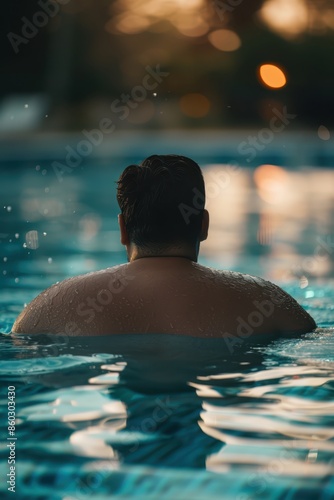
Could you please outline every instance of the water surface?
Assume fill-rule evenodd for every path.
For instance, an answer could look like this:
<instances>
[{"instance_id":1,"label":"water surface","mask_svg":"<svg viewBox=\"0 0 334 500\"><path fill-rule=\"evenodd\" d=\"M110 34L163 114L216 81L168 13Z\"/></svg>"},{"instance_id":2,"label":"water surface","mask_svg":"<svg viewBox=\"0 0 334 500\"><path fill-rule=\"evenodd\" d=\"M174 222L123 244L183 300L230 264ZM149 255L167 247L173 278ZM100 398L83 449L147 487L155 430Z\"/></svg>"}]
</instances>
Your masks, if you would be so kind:
<instances>
[{"instance_id":1,"label":"water surface","mask_svg":"<svg viewBox=\"0 0 334 500\"><path fill-rule=\"evenodd\" d=\"M231 353L222 339L202 339L172 335L128 335L97 338L69 338L65 336L12 337L8 334L17 315L30 300L46 287L66 277L125 262L125 254L120 244L116 218L117 208L113 193L121 165L87 165L59 183L47 164L31 162L8 174L0 189L2 205L1 232L0 342L1 422L7 422L7 386L15 386L17 452L16 498L53 500L129 498L183 500L334 499L334 307L333 278L333 173L329 171L278 171L274 184L266 184L264 175L240 168L218 192L214 185L217 166L208 166L204 172L211 187L208 192L208 205L211 215L211 237L202 247L200 263L262 276L278 282L308 310L320 327L316 331L297 338L250 338L239 343ZM6 424L1 445L2 471L7 472ZM9 495L2 475L1 488L4 495Z\"/></svg>"}]
</instances>

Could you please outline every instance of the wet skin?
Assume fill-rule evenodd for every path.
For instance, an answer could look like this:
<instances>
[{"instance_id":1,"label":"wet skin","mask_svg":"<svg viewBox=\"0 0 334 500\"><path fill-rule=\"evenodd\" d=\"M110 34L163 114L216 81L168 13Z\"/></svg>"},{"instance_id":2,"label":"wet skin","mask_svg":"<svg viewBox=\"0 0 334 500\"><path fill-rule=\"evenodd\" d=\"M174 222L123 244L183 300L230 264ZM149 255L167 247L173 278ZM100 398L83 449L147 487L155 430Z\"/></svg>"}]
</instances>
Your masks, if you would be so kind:
<instances>
[{"instance_id":1,"label":"wet skin","mask_svg":"<svg viewBox=\"0 0 334 500\"><path fill-rule=\"evenodd\" d=\"M247 338L254 334L300 334L312 331L317 327L314 320L295 300L276 285L257 277L226 271L218 271L201 265L188 258L176 256L138 258L122 265L68 279L52 286L37 297L24 309L13 326L12 333L36 334L41 333L65 333L69 335L107 335L129 333L156 333L181 334L199 337L227 337L237 335L241 338Z\"/></svg>"}]
</instances>

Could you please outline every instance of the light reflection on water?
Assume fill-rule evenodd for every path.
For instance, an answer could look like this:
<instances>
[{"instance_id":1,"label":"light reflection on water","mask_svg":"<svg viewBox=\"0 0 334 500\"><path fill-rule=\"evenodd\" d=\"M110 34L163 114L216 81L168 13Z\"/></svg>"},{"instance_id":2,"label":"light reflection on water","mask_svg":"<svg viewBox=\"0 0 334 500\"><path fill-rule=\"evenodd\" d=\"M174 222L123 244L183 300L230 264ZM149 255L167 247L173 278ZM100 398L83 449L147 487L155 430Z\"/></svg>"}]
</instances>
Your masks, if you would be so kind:
<instances>
[{"instance_id":1,"label":"light reflection on water","mask_svg":"<svg viewBox=\"0 0 334 500\"><path fill-rule=\"evenodd\" d=\"M207 207L210 213L210 227L208 239L201 245L200 262L220 268L227 268L260 275L277 281L302 280L306 285L309 278L333 278L334 232L334 171L321 169L301 169L294 171L271 165L263 165L254 170L236 166L217 164L203 164L207 190ZM28 285L32 274L47 274L49 284L57 276L61 278L124 262L125 258L124 250L120 243L117 222L118 209L115 194L115 182L126 163L124 159L122 165L113 163L109 169L104 164L88 165L68 176L60 183L50 168L44 177L33 168L17 171L15 175L8 175L0 187L0 194L4 207L11 207L9 213L5 208L1 215L1 245L3 278L12 283L17 275ZM35 234L34 245L27 239L26 234Z\"/></svg>"},{"instance_id":2,"label":"light reflection on water","mask_svg":"<svg viewBox=\"0 0 334 500\"><path fill-rule=\"evenodd\" d=\"M203 245L204 255L210 257L220 266L244 270L251 267L261 274L278 281L287 281L292 278L309 277L333 277L334 247L333 213L334 209L334 172L322 170L288 171L276 166L262 165L253 172L245 170L237 169L225 178L219 178L216 167L205 170L205 180L212 185L211 191L214 196L208 196L207 205L210 215L211 235ZM220 166L220 170L226 171L226 166Z\"/></svg>"},{"instance_id":3,"label":"light reflection on water","mask_svg":"<svg viewBox=\"0 0 334 500\"><path fill-rule=\"evenodd\" d=\"M200 263L256 274L285 283L285 288L306 307L322 328L302 338L269 341L267 346L252 339L252 345L243 345L231 356L226 356L226 345L197 339L162 336L116 338L84 344L79 340L55 344L50 337L39 342L13 340L2 335L0 358L1 402L6 404L6 386L13 383L17 392L17 418L20 498L123 498L129 495L140 498L251 500L257 498L333 499L334 374L333 259L334 172L324 170L286 171L279 167L263 166L254 173L246 169L226 170L226 166L211 165L205 169L208 191L207 205L211 216L211 233L202 247ZM8 176L0 188L1 198L7 209L2 213L1 239L2 285L0 292L0 331L8 332L22 305L52 283L63 278L124 262L125 256L118 237L114 180L118 178L122 165L113 172L100 168L77 172L60 184L51 172L42 177L34 169Z\"/></svg>"},{"instance_id":4,"label":"light reflection on water","mask_svg":"<svg viewBox=\"0 0 334 500\"><path fill-rule=\"evenodd\" d=\"M171 335L121 335L110 338L73 338L66 344L51 344L49 338L41 337L12 339L6 336L2 337L0 376L3 402L6 396L4 389L11 382L16 388L18 448L20 452L18 482L26 498L43 494L50 498L88 498L93 495L99 498L120 498L127 494L140 498L232 498L239 499L272 498L276 495L285 498L293 492L292 498L332 498L334 491L334 404L333 399L334 383L333 328L325 328L299 339L282 339L265 342L254 338L232 355L227 355L222 340L193 338ZM315 364L312 358L312 345L315 345ZM225 497L218 496L222 487Z\"/></svg>"}]
</instances>

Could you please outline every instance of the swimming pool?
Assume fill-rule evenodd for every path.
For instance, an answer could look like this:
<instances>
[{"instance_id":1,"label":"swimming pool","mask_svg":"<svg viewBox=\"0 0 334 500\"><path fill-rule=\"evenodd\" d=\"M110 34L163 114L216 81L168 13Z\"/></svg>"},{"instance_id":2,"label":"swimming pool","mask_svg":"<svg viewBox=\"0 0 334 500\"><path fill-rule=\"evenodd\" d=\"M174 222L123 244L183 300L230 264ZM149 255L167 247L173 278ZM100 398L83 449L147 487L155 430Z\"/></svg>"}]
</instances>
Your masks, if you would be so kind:
<instances>
[{"instance_id":1,"label":"swimming pool","mask_svg":"<svg viewBox=\"0 0 334 500\"><path fill-rule=\"evenodd\" d=\"M123 158L111 164L108 160L84 163L79 170L66 174L60 183L47 160L22 162L3 166L5 174L0 189L2 210L0 316L1 346L1 422L7 422L8 408L16 413L15 436L8 436L6 423L2 428L1 454L3 463L0 489L8 494L9 455L16 460L15 479L16 497L24 499L138 498L147 499L218 499L251 500L256 498L331 499L334 495L334 401L333 193L334 172L327 170L265 168L259 169L229 168L207 158L205 170L208 192L208 208L211 214L211 236L202 249L200 263L260 275L279 283L312 314L320 328L300 338L259 340L253 337L241 342L229 353L223 340L164 335L115 336L111 339L51 337L13 339L7 335L18 312L42 289L63 278L125 262L125 255L118 238L114 183L123 167L137 158Z\"/></svg>"}]
</instances>

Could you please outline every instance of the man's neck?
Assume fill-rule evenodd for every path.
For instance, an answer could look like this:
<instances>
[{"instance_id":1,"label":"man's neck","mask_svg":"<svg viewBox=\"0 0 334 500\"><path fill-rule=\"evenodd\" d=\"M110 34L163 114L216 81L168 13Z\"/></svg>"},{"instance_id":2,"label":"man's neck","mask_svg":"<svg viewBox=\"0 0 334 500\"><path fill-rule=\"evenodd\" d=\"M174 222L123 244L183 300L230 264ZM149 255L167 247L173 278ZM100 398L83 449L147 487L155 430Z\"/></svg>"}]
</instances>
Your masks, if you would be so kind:
<instances>
[{"instance_id":1,"label":"man's neck","mask_svg":"<svg viewBox=\"0 0 334 500\"><path fill-rule=\"evenodd\" d=\"M180 258L189 260L197 263L197 254L196 249L192 248L177 247L168 249L160 253L148 252L135 246L130 246L132 247L127 249L128 261L131 262L141 259L154 258Z\"/></svg>"}]
</instances>

